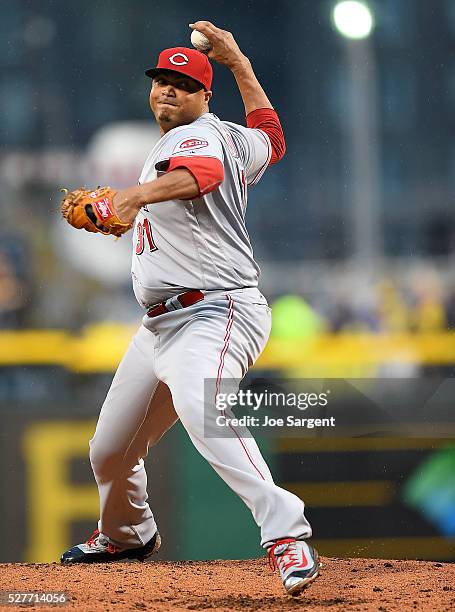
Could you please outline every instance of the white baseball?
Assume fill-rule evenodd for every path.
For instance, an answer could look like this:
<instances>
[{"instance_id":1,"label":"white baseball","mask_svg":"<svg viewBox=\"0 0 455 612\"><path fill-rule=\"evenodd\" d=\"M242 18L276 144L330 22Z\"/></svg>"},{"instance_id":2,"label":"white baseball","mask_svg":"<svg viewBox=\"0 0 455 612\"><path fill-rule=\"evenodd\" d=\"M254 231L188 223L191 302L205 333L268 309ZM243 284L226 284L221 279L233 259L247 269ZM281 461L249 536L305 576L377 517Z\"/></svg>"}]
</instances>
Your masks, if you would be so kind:
<instances>
[{"instance_id":1,"label":"white baseball","mask_svg":"<svg viewBox=\"0 0 455 612\"><path fill-rule=\"evenodd\" d=\"M197 30L193 30L191 34L191 42L194 47L200 51L206 51L210 50L212 46L208 38L202 33Z\"/></svg>"}]
</instances>

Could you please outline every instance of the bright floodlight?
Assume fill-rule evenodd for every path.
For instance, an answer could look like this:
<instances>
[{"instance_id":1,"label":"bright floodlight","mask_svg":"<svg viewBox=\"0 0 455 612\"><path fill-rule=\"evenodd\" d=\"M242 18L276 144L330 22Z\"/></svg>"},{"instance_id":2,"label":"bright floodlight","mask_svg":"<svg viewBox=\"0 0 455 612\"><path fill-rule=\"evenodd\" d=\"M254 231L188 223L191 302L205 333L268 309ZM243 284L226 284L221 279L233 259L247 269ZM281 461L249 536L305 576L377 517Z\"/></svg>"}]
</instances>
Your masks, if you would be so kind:
<instances>
[{"instance_id":1,"label":"bright floodlight","mask_svg":"<svg viewBox=\"0 0 455 612\"><path fill-rule=\"evenodd\" d=\"M333 20L338 31L345 37L353 39L363 39L369 36L373 27L373 16L368 6L362 2L355 0L342 0L335 5L333 12Z\"/></svg>"}]
</instances>

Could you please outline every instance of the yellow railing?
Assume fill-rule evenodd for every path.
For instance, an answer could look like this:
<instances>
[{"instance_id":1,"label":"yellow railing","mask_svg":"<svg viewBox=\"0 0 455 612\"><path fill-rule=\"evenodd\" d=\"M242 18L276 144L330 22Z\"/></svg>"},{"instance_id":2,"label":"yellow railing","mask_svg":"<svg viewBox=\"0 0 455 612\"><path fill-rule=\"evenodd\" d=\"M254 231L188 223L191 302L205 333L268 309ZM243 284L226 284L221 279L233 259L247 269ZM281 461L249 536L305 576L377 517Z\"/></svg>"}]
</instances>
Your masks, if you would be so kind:
<instances>
[{"instance_id":1,"label":"yellow railing","mask_svg":"<svg viewBox=\"0 0 455 612\"><path fill-rule=\"evenodd\" d=\"M285 340L271 339L256 365L262 369L283 369L304 375L324 376L363 375L374 374L378 367L387 364L399 364L446 365L455 364L455 331L438 333L381 335L367 334L325 334L311 340ZM65 330L46 330L0 331L0 366L27 365L60 365L76 372L108 372L115 370L136 327L112 323L103 323L85 328L81 333L75 334Z\"/></svg>"}]
</instances>

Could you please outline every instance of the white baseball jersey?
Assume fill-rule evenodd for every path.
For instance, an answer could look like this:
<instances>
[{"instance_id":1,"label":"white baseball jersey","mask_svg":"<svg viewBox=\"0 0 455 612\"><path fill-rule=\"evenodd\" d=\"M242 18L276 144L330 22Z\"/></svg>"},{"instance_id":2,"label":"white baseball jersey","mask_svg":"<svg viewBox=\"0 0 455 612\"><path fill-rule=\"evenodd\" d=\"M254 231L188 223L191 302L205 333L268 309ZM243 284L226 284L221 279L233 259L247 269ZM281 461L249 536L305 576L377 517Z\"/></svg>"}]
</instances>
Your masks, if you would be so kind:
<instances>
[{"instance_id":1,"label":"white baseball jersey","mask_svg":"<svg viewBox=\"0 0 455 612\"><path fill-rule=\"evenodd\" d=\"M211 157L220 160L224 167L224 180L220 186L203 197L189 201L173 200L144 206L136 217L133 245L132 277L135 296L142 306L148 307L189 289L212 290L257 287L260 268L255 261L245 222L247 199L247 187L258 182L268 165L271 157L271 145L268 137L264 132L221 120L212 113L205 113L192 123L172 129L161 138L147 158L139 180L140 184L152 181L165 172L156 171L155 165L172 157L185 156Z\"/></svg>"}]
</instances>

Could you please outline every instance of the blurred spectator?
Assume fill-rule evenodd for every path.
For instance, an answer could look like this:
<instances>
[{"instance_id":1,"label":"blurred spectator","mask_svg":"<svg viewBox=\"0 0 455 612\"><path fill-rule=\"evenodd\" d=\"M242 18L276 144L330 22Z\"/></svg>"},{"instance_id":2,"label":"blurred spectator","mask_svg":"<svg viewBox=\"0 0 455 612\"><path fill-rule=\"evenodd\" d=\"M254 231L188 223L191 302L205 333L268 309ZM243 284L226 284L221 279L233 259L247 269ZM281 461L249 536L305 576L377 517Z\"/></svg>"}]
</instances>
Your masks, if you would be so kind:
<instances>
[{"instance_id":1,"label":"blurred spectator","mask_svg":"<svg viewBox=\"0 0 455 612\"><path fill-rule=\"evenodd\" d=\"M455 330L455 287L450 291L445 304L446 308L446 313L447 328L451 330Z\"/></svg>"},{"instance_id":2,"label":"blurred spectator","mask_svg":"<svg viewBox=\"0 0 455 612\"><path fill-rule=\"evenodd\" d=\"M329 301L332 301L334 305L331 310L329 318L331 331L338 333L340 332L355 333L376 333L382 331L382 325L380 309L380 305L378 302L378 293L375 287L369 284L356 283L355 288L350 292L345 288L339 291L335 297L330 296Z\"/></svg>"},{"instance_id":3,"label":"blurred spectator","mask_svg":"<svg viewBox=\"0 0 455 612\"><path fill-rule=\"evenodd\" d=\"M286 339L311 339L315 337L324 329L325 325L323 320L302 297L295 295L284 295L275 300L272 305L273 311L273 323L271 336L275 338Z\"/></svg>"},{"instance_id":4,"label":"blurred spectator","mask_svg":"<svg viewBox=\"0 0 455 612\"><path fill-rule=\"evenodd\" d=\"M411 318L411 330L417 332L423 332L444 331L447 327L447 323L441 277L433 269L426 269L415 273L413 280L413 287L414 301Z\"/></svg>"},{"instance_id":5,"label":"blurred spectator","mask_svg":"<svg viewBox=\"0 0 455 612\"><path fill-rule=\"evenodd\" d=\"M330 323L331 331L337 333L350 328L355 325L355 313L351 304L345 299L337 302L334 307L330 317Z\"/></svg>"},{"instance_id":6,"label":"blurred spectator","mask_svg":"<svg viewBox=\"0 0 455 612\"><path fill-rule=\"evenodd\" d=\"M378 308L378 312L381 323L382 330L388 332L404 332L408 330L410 322L410 314L409 309L404 299L402 294L396 285L391 280L386 278L381 281L377 288Z\"/></svg>"}]
</instances>

